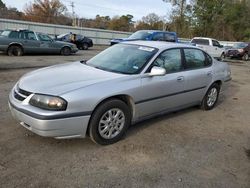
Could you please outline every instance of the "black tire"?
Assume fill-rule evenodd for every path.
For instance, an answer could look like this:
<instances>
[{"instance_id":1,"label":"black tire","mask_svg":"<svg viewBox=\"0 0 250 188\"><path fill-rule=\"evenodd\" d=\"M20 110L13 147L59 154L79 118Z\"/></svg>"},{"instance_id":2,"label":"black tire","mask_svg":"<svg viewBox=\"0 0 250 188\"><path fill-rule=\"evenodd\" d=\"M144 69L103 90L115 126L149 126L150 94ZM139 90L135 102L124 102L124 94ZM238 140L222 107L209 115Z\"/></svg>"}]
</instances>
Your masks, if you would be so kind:
<instances>
[{"instance_id":1,"label":"black tire","mask_svg":"<svg viewBox=\"0 0 250 188\"><path fill-rule=\"evenodd\" d=\"M23 54L23 50L21 46L15 45L13 45L9 47L7 51L7 54L10 56L22 56Z\"/></svg>"},{"instance_id":2,"label":"black tire","mask_svg":"<svg viewBox=\"0 0 250 188\"><path fill-rule=\"evenodd\" d=\"M245 53L242 58L242 60L247 61L248 61L249 57L249 54L247 53Z\"/></svg>"},{"instance_id":3,"label":"black tire","mask_svg":"<svg viewBox=\"0 0 250 188\"><path fill-rule=\"evenodd\" d=\"M226 57L224 51L221 55L220 60L223 61Z\"/></svg>"},{"instance_id":4,"label":"black tire","mask_svg":"<svg viewBox=\"0 0 250 188\"><path fill-rule=\"evenodd\" d=\"M82 46L83 51L84 50L88 50L88 44L87 43L83 43Z\"/></svg>"},{"instance_id":5,"label":"black tire","mask_svg":"<svg viewBox=\"0 0 250 188\"><path fill-rule=\"evenodd\" d=\"M131 114L128 106L123 101L116 99L112 99L103 103L98 107L97 108L92 115L91 118L89 126L89 134L91 139L96 143L101 145L105 145L112 144L119 141L125 135L126 131L129 126L131 122ZM103 124L106 126L105 127L102 131L101 128L101 120L107 116L104 115L109 113L108 112L113 110L115 109L119 110L124 113L123 114L124 122L121 127L119 134L118 130L114 128L116 125L112 124L111 122L107 124ZM112 132L117 133L114 137L110 138L104 138L104 137L100 135L105 133L101 133L101 131L106 132L109 134L109 132L114 133ZM110 119L105 121L117 121L115 119L111 120ZM104 131L105 128L106 131ZM112 130L112 131L109 130L113 129Z\"/></svg>"},{"instance_id":6,"label":"black tire","mask_svg":"<svg viewBox=\"0 0 250 188\"><path fill-rule=\"evenodd\" d=\"M71 49L68 47L63 47L61 50L61 55L68 56L71 54Z\"/></svg>"},{"instance_id":7,"label":"black tire","mask_svg":"<svg viewBox=\"0 0 250 188\"><path fill-rule=\"evenodd\" d=\"M220 91L220 85L216 83L215 83L211 85L203 99L201 105L201 109L206 110L212 110L215 106L218 100ZM209 97L212 91L215 91L216 89L216 94L214 98L213 99L212 101L211 98L212 97ZM209 101L210 98L210 103Z\"/></svg>"}]
</instances>

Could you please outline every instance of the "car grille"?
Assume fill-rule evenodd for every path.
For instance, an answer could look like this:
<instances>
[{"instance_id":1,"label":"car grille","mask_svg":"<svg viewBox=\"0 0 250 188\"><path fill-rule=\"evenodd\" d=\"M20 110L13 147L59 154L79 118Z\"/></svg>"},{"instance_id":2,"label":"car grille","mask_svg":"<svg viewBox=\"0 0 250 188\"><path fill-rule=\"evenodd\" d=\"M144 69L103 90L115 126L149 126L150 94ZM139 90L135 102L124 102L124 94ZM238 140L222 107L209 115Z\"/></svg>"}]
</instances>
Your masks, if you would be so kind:
<instances>
[{"instance_id":1,"label":"car grille","mask_svg":"<svg viewBox=\"0 0 250 188\"><path fill-rule=\"evenodd\" d=\"M25 100L28 96L32 94L31 92L27 91L26 91L22 89L17 86L14 90L14 96L17 100L21 101Z\"/></svg>"}]
</instances>

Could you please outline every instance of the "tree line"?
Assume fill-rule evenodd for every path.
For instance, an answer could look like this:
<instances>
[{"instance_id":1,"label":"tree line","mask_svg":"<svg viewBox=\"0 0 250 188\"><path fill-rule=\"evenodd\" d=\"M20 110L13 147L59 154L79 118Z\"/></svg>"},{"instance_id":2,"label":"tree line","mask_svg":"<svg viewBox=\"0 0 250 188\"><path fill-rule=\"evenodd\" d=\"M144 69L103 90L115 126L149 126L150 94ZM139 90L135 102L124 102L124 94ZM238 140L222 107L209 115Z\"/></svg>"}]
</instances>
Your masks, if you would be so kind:
<instances>
[{"instance_id":1,"label":"tree line","mask_svg":"<svg viewBox=\"0 0 250 188\"><path fill-rule=\"evenodd\" d=\"M212 37L221 40L246 41L250 40L250 0L160 0L172 5L172 10L168 15L168 17L161 17L156 14L158 13L151 13L142 17L142 19L135 22L133 15L128 14L126 15L112 17L96 15L94 19L80 18L68 12L66 6L59 0L35 0L26 6L23 11L19 11L15 8L6 7L6 5L0 0L0 18L16 19L37 22L57 24L104 29L133 32L137 30L146 29L168 30L177 32L179 37L190 38L197 36L201 36Z\"/></svg>"}]
</instances>

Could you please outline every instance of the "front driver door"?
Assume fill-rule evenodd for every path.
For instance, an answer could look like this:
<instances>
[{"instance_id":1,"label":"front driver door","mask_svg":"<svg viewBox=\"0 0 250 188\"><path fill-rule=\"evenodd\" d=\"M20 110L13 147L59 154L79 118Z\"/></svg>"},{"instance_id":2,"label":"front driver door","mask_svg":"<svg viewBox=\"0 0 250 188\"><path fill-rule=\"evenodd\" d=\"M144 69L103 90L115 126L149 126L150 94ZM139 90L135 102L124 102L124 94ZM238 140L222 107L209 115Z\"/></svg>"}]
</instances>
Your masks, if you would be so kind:
<instances>
[{"instance_id":1,"label":"front driver door","mask_svg":"<svg viewBox=\"0 0 250 188\"><path fill-rule=\"evenodd\" d=\"M151 68L154 66L158 66L162 67L166 69L166 75L162 76L155 76L151 77L146 74L142 76L141 82L142 86L140 96L140 101L136 101L136 104L140 117L151 115L155 113L164 112L174 109L182 104L185 99L183 93L185 86L185 72L183 71L183 67L181 55L181 49L171 49L165 51L158 56L151 66Z\"/></svg>"}]
</instances>

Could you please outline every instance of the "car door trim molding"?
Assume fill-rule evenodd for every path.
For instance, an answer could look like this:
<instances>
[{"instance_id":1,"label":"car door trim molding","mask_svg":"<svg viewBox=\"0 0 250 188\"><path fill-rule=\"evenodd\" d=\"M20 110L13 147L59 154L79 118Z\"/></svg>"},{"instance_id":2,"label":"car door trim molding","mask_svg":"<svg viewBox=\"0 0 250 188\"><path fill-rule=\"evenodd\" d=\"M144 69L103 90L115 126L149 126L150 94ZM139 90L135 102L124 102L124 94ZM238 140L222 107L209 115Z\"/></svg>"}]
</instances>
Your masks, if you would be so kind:
<instances>
[{"instance_id":1,"label":"car door trim molding","mask_svg":"<svg viewBox=\"0 0 250 188\"><path fill-rule=\"evenodd\" d=\"M43 120L49 120L62 119L75 117L86 116L90 116L92 113L92 111L77 112L73 113L64 114L50 115L47 116L34 113L30 111L20 108L16 106L9 100L9 102L10 106L14 108L14 109L23 113L36 119Z\"/></svg>"},{"instance_id":2,"label":"car door trim molding","mask_svg":"<svg viewBox=\"0 0 250 188\"><path fill-rule=\"evenodd\" d=\"M156 97L145 99L140 101L136 101L135 104L138 104L148 102L150 101L159 99L169 97L176 95L182 94L198 90L206 88L208 86L203 86L201 87L188 90L186 90L179 92L173 93L166 95Z\"/></svg>"}]
</instances>

